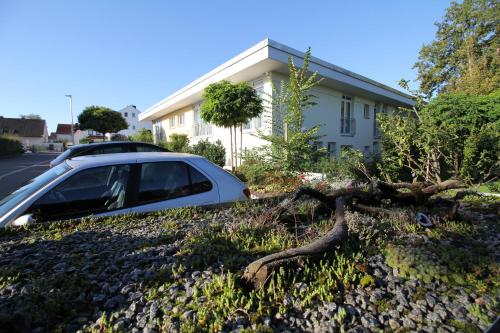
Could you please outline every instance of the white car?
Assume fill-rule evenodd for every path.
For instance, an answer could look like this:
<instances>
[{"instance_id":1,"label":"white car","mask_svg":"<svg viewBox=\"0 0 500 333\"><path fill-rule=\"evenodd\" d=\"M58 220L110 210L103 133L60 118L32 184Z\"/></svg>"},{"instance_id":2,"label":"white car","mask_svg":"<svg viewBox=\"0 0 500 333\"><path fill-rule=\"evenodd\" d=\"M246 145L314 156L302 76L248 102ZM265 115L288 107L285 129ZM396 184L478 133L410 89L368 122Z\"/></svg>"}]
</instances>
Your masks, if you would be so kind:
<instances>
[{"instance_id":1,"label":"white car","mask_svg":"<svg viewBox=\"0 0 500 333\"><path fill-rule=\"evenodd\" d=\"M0 227L21 225L29 223L76 218L92 215L97 216L105 216L129 213L143 213L188 206L199 206L244 200L251 196L247 186L231 174L202 157L188 154L161 152L148 152L146 153L127 153L83 156L69 159L45 172L0 201Z\"/></svg>"}]
</instances>

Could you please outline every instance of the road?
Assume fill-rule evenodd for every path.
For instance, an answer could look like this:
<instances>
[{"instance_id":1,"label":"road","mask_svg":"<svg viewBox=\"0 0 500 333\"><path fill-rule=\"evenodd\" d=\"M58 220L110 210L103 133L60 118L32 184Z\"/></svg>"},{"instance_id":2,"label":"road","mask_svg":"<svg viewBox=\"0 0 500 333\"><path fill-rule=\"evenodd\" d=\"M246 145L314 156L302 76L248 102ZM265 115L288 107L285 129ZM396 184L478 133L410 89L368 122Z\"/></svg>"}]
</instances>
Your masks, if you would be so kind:
<instances>
[{"instance_id":1,"label":"road","mask_svg":"<svg viewBox=\"0 0 500 333\"><path fill-rule=\"evenodd\" d=\"M0 199L4 197L27 182L28 181L49 169L48 163L58 155L58 153L32 153L30 154L24 154L16 156L4 157L0 157Z\"/></svg>"}]
</instances>

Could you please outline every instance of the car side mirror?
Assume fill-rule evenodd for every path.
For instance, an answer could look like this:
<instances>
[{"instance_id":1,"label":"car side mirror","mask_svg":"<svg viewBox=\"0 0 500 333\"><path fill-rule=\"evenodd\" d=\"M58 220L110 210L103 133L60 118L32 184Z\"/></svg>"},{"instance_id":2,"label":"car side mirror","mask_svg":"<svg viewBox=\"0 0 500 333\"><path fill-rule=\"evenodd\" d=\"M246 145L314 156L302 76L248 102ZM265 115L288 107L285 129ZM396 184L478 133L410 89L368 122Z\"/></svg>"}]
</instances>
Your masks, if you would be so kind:
<instances>
[{"instance_id":1,"label":"car side mirror","mask_svg":"<svg viewBox=\"0 0 500 333\"><path fill-rule=\"evenodd\" d=\"M14 227L16 227L33 224L35 221L32 214L24 214L15 219L10 225Z\"/></svg>"}]
</instances>

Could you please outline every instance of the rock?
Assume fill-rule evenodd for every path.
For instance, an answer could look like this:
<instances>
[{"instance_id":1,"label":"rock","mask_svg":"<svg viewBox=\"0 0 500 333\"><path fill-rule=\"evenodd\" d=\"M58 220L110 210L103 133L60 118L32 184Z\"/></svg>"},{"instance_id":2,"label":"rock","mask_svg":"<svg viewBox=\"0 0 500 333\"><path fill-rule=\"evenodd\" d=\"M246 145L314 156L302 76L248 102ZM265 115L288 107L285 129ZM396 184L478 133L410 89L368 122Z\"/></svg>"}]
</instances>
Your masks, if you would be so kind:
<instances>
[{"instance_id":1,"label":"rock","mask_svg":"<svg viewBox=\"0 0 500 333\"><path fill-rule=\"evenodd\" d=\"M395 331L399 329L401 326L398 320L396 320L392 318L391 317L388 321L390 328Z\"/></svg>"},{"instance_id":2,"label":"rock","mask_svg":"<svg viewBox=\"0 0 500 333\"><path fill-rule=\"evenodd\" d=\"M369 314L366 314L361 317L361 324L365 327L371 327L369 328L376 327L376 328L380 327L380 323L379 322L373 315Z\"/></svg>"},{"instance_id":3,"label":"rock","mask_svg":"<svg viewBox=\"0 0 500 333\"><path fill-rule=\"evenodd\" d=\"M426 301L428 306L432 308L435 306L436 302L436 301L435 297L434 297L428 293L426 295Z\"/></svg>"},{"instance_id":4,"label":"rock","mask_svg":"<svg viewBox=\"0 0 500 333\"><path fill-rule=\"evenodd\" d=\"M414 329L416 328L416 324L411 319L407 318L403 318L403 323L402 323L404 328L410 329Z\"/></svg>"},{"instance_id":5,"label":"rock","mask_svg":"<svg viewBox=\"0 0 500 333\"><path fill-rule=\"evenodd\" d=\"M150 305L149 310L149 319L150 321L154 321L156 318L158 314L159 310L158 306L158 302L157 301L153 301Z\"/></svg>"},{"instance_id":6,"label":"rock","mask_svg":"<svg viewBox=\"0 0 500 333\"><path fill-rule=\"evenodd\" d=\"M185 320L190 322L191 321L194 319L194 312L191 310L187 310L189 311L185 311L182 315L182 318Z\"/></svg>"}]
</instances>

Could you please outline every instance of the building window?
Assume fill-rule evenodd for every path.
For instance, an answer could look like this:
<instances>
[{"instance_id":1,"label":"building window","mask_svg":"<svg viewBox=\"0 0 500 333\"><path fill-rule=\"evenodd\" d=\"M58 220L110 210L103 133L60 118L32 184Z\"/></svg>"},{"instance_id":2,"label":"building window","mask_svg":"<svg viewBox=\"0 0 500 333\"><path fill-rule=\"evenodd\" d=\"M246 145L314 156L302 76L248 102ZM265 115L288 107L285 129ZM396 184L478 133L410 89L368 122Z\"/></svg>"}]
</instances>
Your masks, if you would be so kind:
<instances>
[{"instance_id":1,"label":"building window","mask_svg":"<svg viewBox=\"0 0 500 333\"><path fill-rule=\"evenodd\" d=\"M365 119L369 119L370 109L369 104L364 104L364 117Z\"/></svg>"},{"instance_id":2,"label":"building window","mask_svg":"<svg viewBox=\"0 0 500 333\"><path fill-rule=\"evenodd\" d=\"M178 126L183 126L185 121L185 114L183 113L181 114L179 114L178 117Z\"/></svg>"},{"instance_id":3,"label":"building window","mask_svg":"<svg viewBox=\"0 0 500 333\"><path fill-rule=\"evenodd\" d=\"M171 116L173 117L169 118L169 122L170 128L174 128L175 126L175 117Z\"/></svg>"},{"instance_id":4,"label":"building window","mask_svg":"<svg viewBox=\"0 0 500 333\"><path fill-rule=\"evenodd\" d=\"M376 154L380 154L380 143L378 142L373 142L373 153Z\"/></svg>"},{"instance_id":5,"label":"building window","mask_svg":"<svg viewBox=\"0 0 500 333\"><path fill-rule=\"evenodd\" d=\"M245 130L258 129L262 127L262 119L260 115L259 117L257 117L250 119L247 123L243 124L243 129Z\"/></svg>"},{"instance_id":6,"label":"building window","mask_svg":"<svg viewBox=\"0 0 500 333\"><path fill-rule=\"evenodd\" d=\"M135 113L132 113L132 117L135 117Z\"/></svg>"},{"instance_id":7,"label":"building window","mask_svg":"<svg viewBox=\"0 0 500 333\"><path fill-rule=\"evenodd\" d=\"M337 146L336 142L328 142L327 147L327 153L329 158L333 158L336 157L337 151Z\"/></svg>"},{"instance_id":8,"label":"building window","mask_svg":"<svg viewBox=\"0 0 500 333\"><path fill-rule=\"evenodd\" d=\"M135 130L137 128L134 126L132 126L132 129Z\"/></svg>"},{"instance_id":9,"label":"building window","mask_svg":"<svg viewBox=\"0 0 500 333\"><path fill-rule=\"evenodd\" d=\"M124 116L127 117L128 117L128 112L124 112Z\"/></svg>"},{"instance_id":10,"label":"building window","mask_svg":"<svg viewBox=\"0 0 500 333\"><path fill-rule=\"evenodd\" d=\"M354 135L354 126L355 126L353 117L352 116L352 98L344 95L342 98L341 103L341 134L348 135Z\"/></svg>"}]
</instances>

